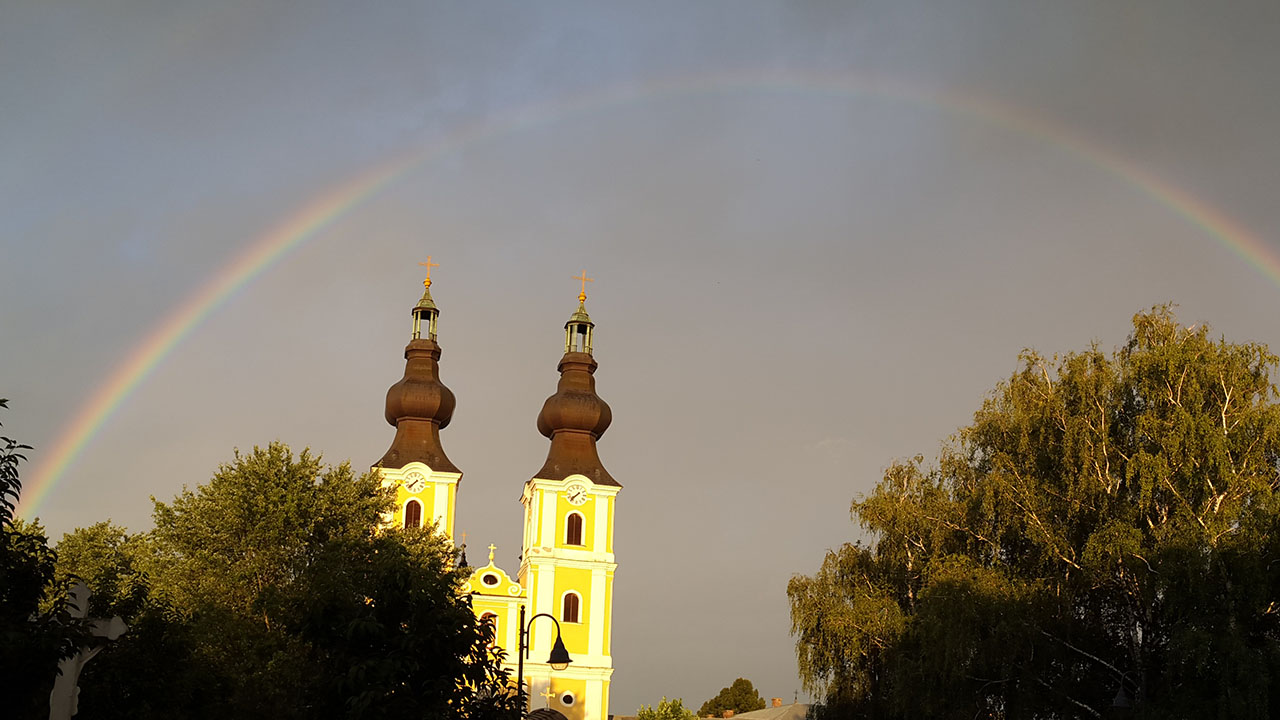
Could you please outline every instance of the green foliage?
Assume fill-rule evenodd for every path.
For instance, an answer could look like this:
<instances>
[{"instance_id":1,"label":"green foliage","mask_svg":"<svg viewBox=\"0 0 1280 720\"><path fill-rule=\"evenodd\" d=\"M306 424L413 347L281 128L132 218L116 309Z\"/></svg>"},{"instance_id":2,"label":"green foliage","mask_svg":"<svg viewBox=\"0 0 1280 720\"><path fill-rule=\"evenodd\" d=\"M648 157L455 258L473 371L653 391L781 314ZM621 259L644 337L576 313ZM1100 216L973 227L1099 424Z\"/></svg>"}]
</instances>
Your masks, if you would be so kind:
<instances>
[{"instance_id":1,"label":"green foliage","mask_svg":"<svg viewBox=\"0 0 1280 720\"><path fill-rule=\"evenodd\" d=\"M60 571L85 578L98 588L102 611L121 613L132 629L85 668L80 701L91 717L384 718L517 718L518 711L492 642L492 627L476 621L466 597L459 595L463 572L454 567L454 551L443 537L428 531L377 530L391 500L374 473L355 477L347 464L328 468L306 450L296 457L286 446L274 442L223 465L208 484L182 493L170 503L155 502L155 531L134 537L105 522L65 536Z\"/></svg>"},{"instance_id":2,"label":"green foliage","mask_svg":"<svg viewBox=\"0 0 1280 720\"><path fill-rule=\"evenodd\" d=\"M0 529L8 528L13 520L13 515L21 489L21 482L18 469L19 463L27 459L21 451L32 448L7 437L0 437ZM0 408L8 408L8 400L0 397Z\"/></svg>"},{"instance_id":3,"label":"green foliage","mask_svg":"<svg viewBox=\"0 0 1280 720\"><path fill-rule=\"evenodd\" d=\"M291 451L281 443L273 443L265 449L257 448L245 456L236 451L234 463L222 465L209 483L194 491L184 490L171 505L155 501L154 522L155 563L149 570L177 606L213 608L241 617L258 616L266 629L270 629L273 617L287 612L308 589L308 572L331 548L370 541L388 501L372 472L355 479L348 464L327 468L305 449L295 460Z\"/></svg>"},{"instance_id":4,"label":"green foliage","mask_svg":"<svg viewBox=\"0 0 1280 720\"><path fill-rule=\"evenodd\" d=\"M64 580L78 579L91 589L90 617L122 616L129 628L126 634L105 646L97 657L86 665L79 682L81 709L78 718L137 718L200 717L190 709L217 704L220 687L218 670L201 666L196 644L201 624L158 597L146 568L154 564L153 549L148 535L132 533L107 521L66 533L58 544L57 573Z\"/></svg>"},{"instance_id":5,"label":"green foliage","mask_svg":"<svg viewBox=\"0 0 1280 720\"><path fill-rule=\"evenodd\" d=\"M637 715L638 720L694 720L698 717L691 711L683 706L683 701L679 698L669 700L664 696L659 704L655 708L648 705L641 705Z\"/></svg>"},{"instance_id":6,"label":"green foliage","mask_svg":"<svg viewBox=\"0 0 1280 720\"><path fill-rule=\"evenodd\" d=\"M716 696L703 703L698 712L698 716L703 717L710 715L719 717L727 710L732 710L736 713L748 712L765 708L765 702L749 680L742 678L737 678L731 685L722 689Z\"/></svg>"},{"instance_id":7,"label":"green foliage","mask_svg":"<svg viewBox=\"0 0 1280 720\"><path fill-rule=\"evenodd\" d=\"M39 524L15 520L0 530L0 696L4 697L4 707L16 717L39 717L48 713L48 698L60 658L70 655L87 638L84 625L70 616L66 609L66 587L53 582L56 555L48 546L45 531Z\"/></svg>"},{"instance_id":8,"label":"green foliage","mask_svg":"<svg viewBox=\"0 0 1280 720\"><path fill-rule=\"evenodd\" d=\"M143 535L131 535L123 528L107 520L64 535L57 547L56 571L59 578L68 581L76 579L84 583L92 592L89 603L89 616L102 618L117 615L128 618L136 617L149 597L148 579L141 566L148 558L147 538Z\"/></svg>"},{"instance_id":9,"label":"green foliage","mask_svg":"<svg viewBox=\"0 0 1280 720\"><path fill-rule=\"evenodd\" d=\"M66 584L54 582L56 555L49 547L44 529L36 522L28 523L12 518L21 487L18 465L27 458L20 451L30 447L7 438L0 438L0 593L0 691L6 713L16 717L39 717L48 713L48 697L60 659L69 655L88 640L85 624L71 617L66 608ZM0 398L0 408L7 408L7 401Z\"/></svg>"},{"instance_id":10,"label":"green foliage","mask_svg":"<svg viewBox=\"0 0 1280 720\"><path fill-rule=\"evenodd\" d=\"M1098 717L1107 714L1122 687L1136 717L1266 718L1280 711L1280 495L1280 407L1271 377L1278 359L1263 346L1211 340L1207 328L1182 328L1167 306L1134 317L1134 331L1127 344L1109 356L1095 348L1052 360L1024 351L1020 368L986 400L972 422L944 447L936 468L925 468L920 457L893 465L873 493L854 502L851 512L872 538L828 553L816 575L795 577L788 587L800 671L807 687L826 696L816 714L834 717L863 712L881 717L994 718Z\"/></svg>"}]
</instances>

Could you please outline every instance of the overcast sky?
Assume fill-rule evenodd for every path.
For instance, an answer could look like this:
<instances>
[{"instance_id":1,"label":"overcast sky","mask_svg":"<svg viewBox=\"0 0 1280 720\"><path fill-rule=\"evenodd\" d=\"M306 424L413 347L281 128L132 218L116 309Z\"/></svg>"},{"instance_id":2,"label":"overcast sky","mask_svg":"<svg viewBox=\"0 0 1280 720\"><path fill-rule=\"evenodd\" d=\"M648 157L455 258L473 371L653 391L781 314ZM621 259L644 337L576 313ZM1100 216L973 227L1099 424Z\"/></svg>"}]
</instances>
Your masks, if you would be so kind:
<instances>
[{"instance_id":1,"label":"overcast sky","mask_svg":"<svg viewBox=\"0 0 1280 720\"><path fill-rule=\"evenodd\" d=\"M534 418L555 386L564 322L576 306L576 273L588 270L600 393L615 411L600 457L619 482L612 713L628 714L667 695L696 706L740 675L789 702L798 688L785 588L791 575L816 571L826 550L859 537L848 507L896 458L935 453L1031 346L1047 354L1123 343L1133 313L1172 300L1185 324L1208 322L1228 338L1280 345L1279 292L1265 262L1230 250L1246 234L1280 258L1280 4L1273 2L756 2L584 3L66 2L0 0L0 396L11 398L4 433L35 446L23 477L33 478L83 405L168 316L237 257L321 197L400 161L408 169L309 236L199 322L109 417L37 510L52 536L107 518L139 531L150 527L150 501L206 481L234 450L279 439L364 468L386 451L394 432L382 418L385 389L399 379L424 257L433 256L443 380L459 399L443 445L464 474L456 520L478 560L489 541L512 572L520 549L520 488L546 457ZM1192 207L1160 201L1171 187L1238 228L1217 234Z\"/></svg>"}]
</instances>

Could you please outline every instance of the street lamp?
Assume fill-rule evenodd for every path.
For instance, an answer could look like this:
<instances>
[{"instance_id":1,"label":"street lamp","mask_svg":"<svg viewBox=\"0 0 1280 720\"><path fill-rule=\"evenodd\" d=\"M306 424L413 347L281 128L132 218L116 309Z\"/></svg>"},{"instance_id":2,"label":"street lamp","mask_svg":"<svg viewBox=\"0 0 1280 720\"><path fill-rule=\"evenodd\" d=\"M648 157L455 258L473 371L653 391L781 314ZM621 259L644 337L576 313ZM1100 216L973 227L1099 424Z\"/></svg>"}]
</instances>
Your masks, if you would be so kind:
<instances>
[{"instance_id":1,"label":"street lamp","mask_svg":"<svg viewBox=\"0 0 1280 720\"><path fill-rule=\"evenodd\" d=\"M1126 671L1121 674L1118 690L1111 706L1114 714L1127 716L1128 712L1143 699L1142 694L1142 686L1138 683L1127 677L1136 671ZM1131 698L1124 686L1127 679L1135 688L1134 694Z\"/></svg>"},{"instance_id":2,"label":"street lamp","mask_svg":"<svg viewBox=\"0 0 1280 720\"><path fill-rule=\"evenodd\" d=\"M557 635L547 662L552 669L557 671L566 669L572 661L562 641L561 632L558 620L552 615L547 613L539 613L530 618L526 624L525 617L526 607L521 605L519 614L518 681L518 691L522 718L527 707L525 696L523 669L524 661L529 653L529 636L532 623L540 617L546 617L552 619L555 624Z\"/></svg>"}]
</instances>

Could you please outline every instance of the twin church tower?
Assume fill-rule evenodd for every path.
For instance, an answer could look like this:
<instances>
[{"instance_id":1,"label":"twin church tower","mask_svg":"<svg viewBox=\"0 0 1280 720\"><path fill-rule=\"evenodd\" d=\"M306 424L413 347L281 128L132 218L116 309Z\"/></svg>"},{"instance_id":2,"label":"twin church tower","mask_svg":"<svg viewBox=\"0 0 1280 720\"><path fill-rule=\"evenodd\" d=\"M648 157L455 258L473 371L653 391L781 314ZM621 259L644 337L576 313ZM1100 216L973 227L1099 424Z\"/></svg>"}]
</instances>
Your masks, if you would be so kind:
<instances>
[{"instance_id":1,"label":"twin church tower","mask_svg":"<svg viewBox=\"0 0 1280 720\"><path fill-rule=\"evenodd\" d=\"M595 444L611 423L611 408L595 393L596 362L592 355L593 324L585 309L585 283L589 280L583 272L579 306L565 325L565 353L559 363L560 379L555 393L546 400L537 419L537 429L551 441L545 464L523 485L524 529L520 565L514 577L495 565L490 544L487 564L475 570L467 582L476 614L494 618L496 643L507 650L507 663L515 676L519 635L519 609L524 605L527 619L544 612L556 618L572 662L565 670L553 670L546 662L556 637L556 625L545 618L532 623L529 637L530 655L523 668L532 708L547 707L573 720L607 720L610 679L613 671L610 647L614 572L613 533L614 501L621 487L602 466ZM407 362L404 377L387 391L385 417L397 430L391 446L376 466L386 486L396 487L396 508L390 522L406 528L433 524L452 541L455 533L454 510L462 473L445 455L439 432L450 423L456 397L439 379L438 310L430 294L430 257L424 293L412 311L412 335L404 353Z\"/></svg>"}]
</instances>

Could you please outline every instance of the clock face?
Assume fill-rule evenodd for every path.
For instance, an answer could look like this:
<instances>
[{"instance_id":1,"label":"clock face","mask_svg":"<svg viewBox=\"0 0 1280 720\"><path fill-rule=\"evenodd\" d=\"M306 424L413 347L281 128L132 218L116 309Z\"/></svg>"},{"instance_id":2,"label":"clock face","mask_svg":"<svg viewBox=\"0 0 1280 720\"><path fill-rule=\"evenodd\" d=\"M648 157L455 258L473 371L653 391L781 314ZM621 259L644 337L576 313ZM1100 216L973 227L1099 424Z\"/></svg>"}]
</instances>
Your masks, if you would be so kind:
<instances>
[{"instance_id":1,"label":"clock face","mask_svg":"<svg viewBox=\"0 0 1280 720\"><path fill-rule=\"evenodd\" d=\"M419 493L425 486L426 480L425 476L418 472L414 471L407 474L404 479L403 485L410 493Z\"/></svg>"},{"instance_id":2,"label":"clock face","mask_svg":"<svg viewBox=\"0 0 1280 720\"><path fill-rule=\"evenodd\" d=\"M569 502L573 505L581 505L586 502L588 498L585 487L580 485L576 485L568 488L566 495Z\"/></svg>"}]
</instances>

